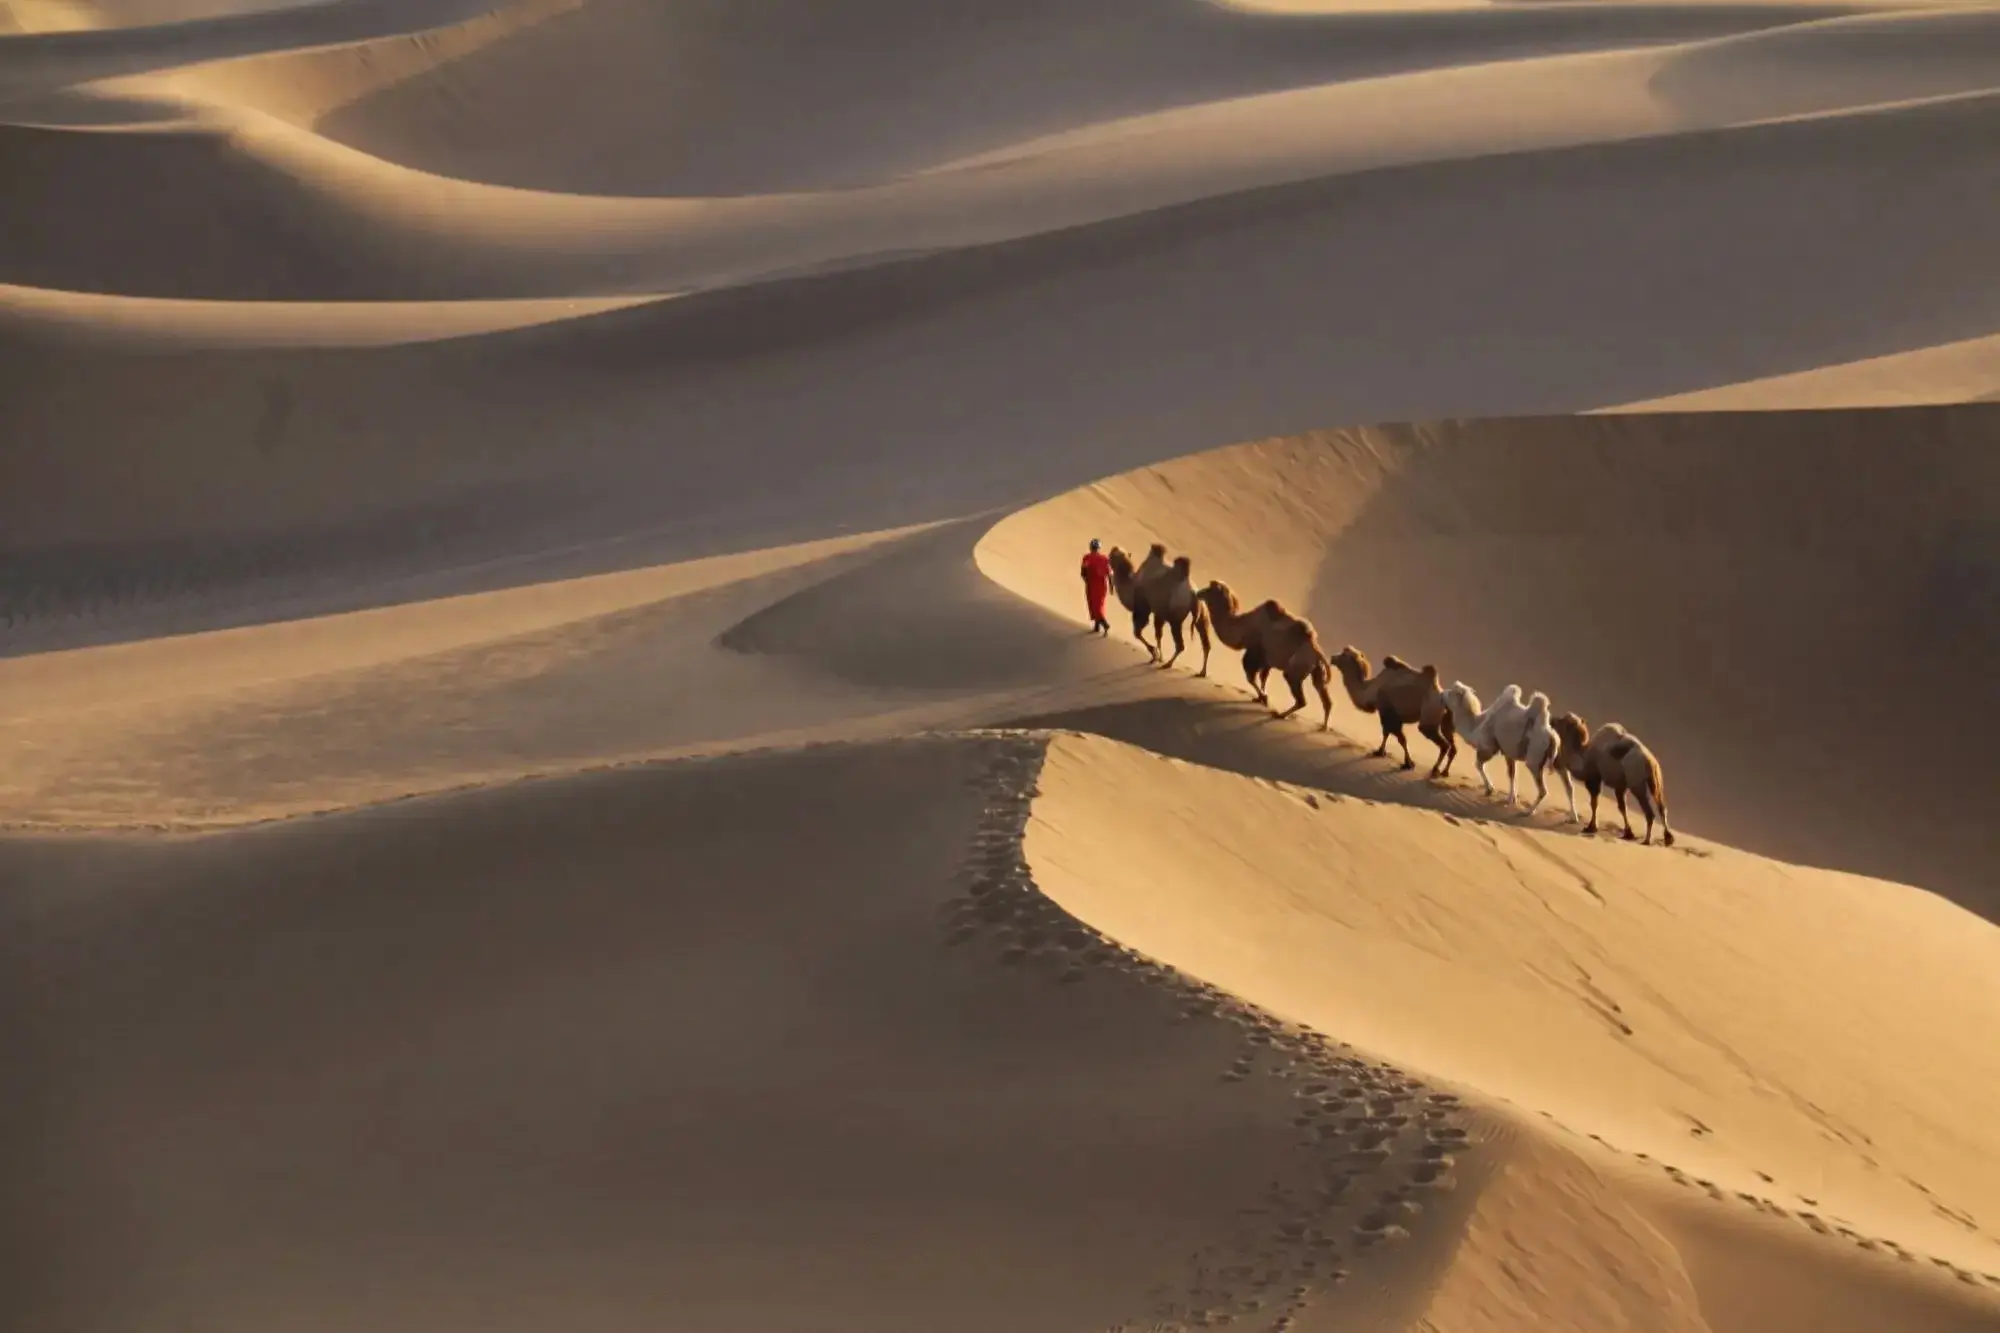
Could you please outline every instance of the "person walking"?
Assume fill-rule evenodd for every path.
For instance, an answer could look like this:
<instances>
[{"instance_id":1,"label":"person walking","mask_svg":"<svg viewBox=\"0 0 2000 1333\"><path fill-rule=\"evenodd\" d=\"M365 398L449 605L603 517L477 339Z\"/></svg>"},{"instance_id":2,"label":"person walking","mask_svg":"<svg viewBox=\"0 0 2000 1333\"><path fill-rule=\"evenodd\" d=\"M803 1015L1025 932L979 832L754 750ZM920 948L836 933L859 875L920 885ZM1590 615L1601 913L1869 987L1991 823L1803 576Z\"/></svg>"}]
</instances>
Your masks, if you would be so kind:
<instances>
[{"instance_id":1,"label":"person walking","mask_svg":"<svg viewBox=\"0 0 2000 1333\"><path fill-rule=\"evenodd\" d=\"M1108 635L1112 629L1105 615L1106 599L1111 580L1111 567L1108 558L1101 552L1099 539L1092 538L1081 563L1081 575L1084 586L1088 611L1091 618L1093 632Z\"/></svg>"}]
</instances>

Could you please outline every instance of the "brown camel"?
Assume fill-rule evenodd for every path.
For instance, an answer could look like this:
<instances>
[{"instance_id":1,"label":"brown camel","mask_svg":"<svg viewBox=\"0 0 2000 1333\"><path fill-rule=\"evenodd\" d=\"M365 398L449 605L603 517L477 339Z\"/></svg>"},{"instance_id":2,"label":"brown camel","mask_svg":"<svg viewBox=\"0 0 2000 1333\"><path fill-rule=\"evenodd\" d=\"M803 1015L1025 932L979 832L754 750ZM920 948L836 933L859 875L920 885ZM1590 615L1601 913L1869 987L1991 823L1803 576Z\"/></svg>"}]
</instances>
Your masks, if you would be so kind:
<instances>
[{"instance_id":1,"label":"brown camel","mask_svg":"<svg viewBox=\"0 0 2000 1333\"><path fill-rule=\"evenodd\" d=\"M1609 786L1615 797L1627 840L1636 840L1624 801L1629 790L1646 816L1645 846L1651 843L1656 812L1663 834L1663 846L1673 846L1661 767L1650 749L1618 723L1607 723L1593 733L1582 717L1568 712L1551 723L1560 743L1557 761L1569 798L1568 822L1577 822L1574 782L1580 778L1590 796L1590 819L1583 832L1597 832L1597 807L1601 789Z\"/></svg>"},{"instance_id":2,"label":"brown camel","mask_svg":"<svg viewBox=\"0 0 2000 1333\"><path fill-rule=\"evenodd\" d=\"M1270 705L1264 683L1273 667L1281 669L1294 698L1293 706L1277 715L1284 718L1305 708L1303 683L1310 678L1323 704L1323 730L1330 729L1331 696L1330 692L1331 668L1310 621L1291 615L1277 600L1268 600L1247 612L1240 611L1240 602L1226 584L1213 580L1198 594L1210 622L1225 646L1243 650L1244 673L1259 701Z\"/></svg>"},{"instance_id":3,"label":"brown camel","mask_svg":"<svg viewBox=\"0 0 2000 1333\"><path fill-rule=\"evenodd\" d=\"M1196 675L1206 677L1211 650L1210 619L1191 582L1191 558L1184 555L1167 562L1165 544L1153 543L1145 560L1134 573L1135 598L1151 616L1154 635L1150 646L1155 662L1161 661L1163 627L1171 630L1176 652L1161 665L1171 668L1185 650L1182 623L1189 620L1202 645L1203 661ZM1134 606L1135 624L1141 611Z\"/></svg>"},{"instance_id":4,"label":"brown camel","mask_svg":"<svg viewBox=\"0 0 2000 1333\"><path fill-rule=\"evenodd\" d=\"M1136 638L1147 647L1155 660L1159 658L1159 647L1147 638L1144 631L1151 616L1140 590L1136 570L1129 554L1114 544L1106 555L1111 569L1113 590L1122 606L1132 615L1133 631Z\"/></svg>"},{"instance_id":5,"label":"brown camel","mask_svg":"<svg viewBox=\"0 0 2000 1333\"><path fill-rule=\"evenodd\" d=\"M1370 676L1370 662L1360 650L1349 645L1331 659L1331 665L1338 670L1351 701L1361 711L1379 714L1383 739L1373 755L1383 757L1391 737L1402 747L1404 771L1415 767L1404 733L1405 725L1414 721L1422 735L1437 747L1439 754L1429 775L1433 779L1447 775L1457 751L1455 727L1443 695L1436 667L1427 663L1420 671L1393 654L1386 656L1380 673Z\"/></svg>"}]
</instances>

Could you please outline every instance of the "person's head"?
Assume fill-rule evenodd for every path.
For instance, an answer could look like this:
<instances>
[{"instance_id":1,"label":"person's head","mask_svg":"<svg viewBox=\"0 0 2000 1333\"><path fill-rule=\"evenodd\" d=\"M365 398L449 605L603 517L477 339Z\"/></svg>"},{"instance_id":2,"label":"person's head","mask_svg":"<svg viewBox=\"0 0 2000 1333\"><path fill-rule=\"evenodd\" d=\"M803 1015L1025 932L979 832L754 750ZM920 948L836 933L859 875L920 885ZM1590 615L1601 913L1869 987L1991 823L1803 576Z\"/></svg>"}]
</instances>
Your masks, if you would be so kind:
<instances>
[{"instance_id":1,"label":"person's head","mask_svg":"<svg viewBox=\"0 0 2000 1333\"><path fill-rule=\"evenodd\" d=\"M1100 548L1100 543L1098 539L1092 538L1089 542L1089 550L1096 553Z\"/></svg>"}]
</instances>

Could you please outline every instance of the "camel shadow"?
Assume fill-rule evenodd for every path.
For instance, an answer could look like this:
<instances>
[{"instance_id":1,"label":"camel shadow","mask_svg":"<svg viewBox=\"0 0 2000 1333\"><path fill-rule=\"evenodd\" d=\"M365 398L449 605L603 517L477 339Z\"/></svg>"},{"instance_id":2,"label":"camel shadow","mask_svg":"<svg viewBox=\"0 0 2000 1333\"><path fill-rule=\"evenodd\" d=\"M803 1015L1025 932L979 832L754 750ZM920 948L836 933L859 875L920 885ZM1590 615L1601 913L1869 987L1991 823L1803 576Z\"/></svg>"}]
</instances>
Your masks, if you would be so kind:
<instances>
[{"instance_id":1,"label":"camel shadow","mask_svg":"<svg viewBox=\"0 0 2000 1333\"><path fill-rule=\"evenodd\" d=\"M1189 681L1186 689L1169 695L1016 715L998 725L1034 729L1069 730L1091 733L1207 767L1371 801L1427 809L1461 820L1561 831L1563 809L1556 794L1533 816L1483 794L1475 777L1468 777L1462 767L1446 778L1430 779L1421 767L1405 772L1398 757L1379 758L1337 722L1330 734L1295 718L1283 720L1227 687Z\"/></svg>"}]
</instances>

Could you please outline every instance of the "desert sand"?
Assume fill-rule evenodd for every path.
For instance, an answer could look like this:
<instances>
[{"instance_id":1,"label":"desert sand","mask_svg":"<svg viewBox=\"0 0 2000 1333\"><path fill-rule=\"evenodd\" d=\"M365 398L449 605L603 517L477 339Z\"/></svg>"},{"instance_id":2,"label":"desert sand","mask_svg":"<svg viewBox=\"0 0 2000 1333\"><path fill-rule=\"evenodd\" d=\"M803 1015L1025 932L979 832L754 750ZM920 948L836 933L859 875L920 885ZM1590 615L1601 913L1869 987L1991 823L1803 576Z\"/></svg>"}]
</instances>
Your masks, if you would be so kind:
<instances>
[{"instance_id":1,"label":"desert sand","mask_svg":"<svg viewBox=\"0 0 2000 1333\"><path fill-rule=\"evenodd\" d=\"M7 0L0 9L0 960L6 1002L4 1321L26 1333L200 1330L1405 1330L1916 1331L2000 1329L2000 722L2000 167L2000 8L1901 3L1362 4L1347 0L744 1ZM1336 688L1331 732L1259 708L1227 648L1157 670L1115 609L1108 640L1088 635L1075 565L1088 539L1190 555L1194 574L1309 615L1325 644L1432 663L1491 698L1509 681L1642 735L1662 759L1678 840L1672 849L1579 834L1559 789L1532 817L1482 794L1468 755L1440 782L1373 756L1379 728Z\"/></svg>"}]
</instances>

